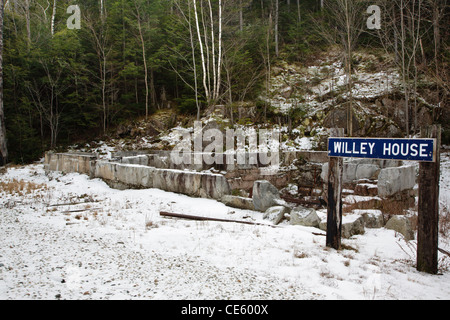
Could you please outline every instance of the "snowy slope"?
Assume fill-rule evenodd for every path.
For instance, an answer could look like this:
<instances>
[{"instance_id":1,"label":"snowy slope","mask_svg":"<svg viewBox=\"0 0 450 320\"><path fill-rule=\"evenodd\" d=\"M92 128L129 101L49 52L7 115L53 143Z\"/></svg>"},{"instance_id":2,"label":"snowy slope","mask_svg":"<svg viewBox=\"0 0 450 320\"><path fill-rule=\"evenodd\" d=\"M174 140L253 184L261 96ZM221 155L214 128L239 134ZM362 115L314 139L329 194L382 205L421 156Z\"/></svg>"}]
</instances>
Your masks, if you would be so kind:
<instances>
[{"instance_id":1,"label":"snowy slope","mask_svg":"<svg viewBox=\"0 0 450 320\"><path fill-rule=\"evenodd\" d=\"M323 231L312 228L283 225L278 227L168 219L158 216L161 210L179 213L261 222L265 223L261 213L230 208L214 200L197 199L153 189L120 191L112 189L98 179L90 180L84 175L51 173L46 177L41 164L23 167L10 168L0 176L0 299L440 299L450 299L450 281L449 260L440 255L443 275L435 276L417 272L414 267L415 255L413 245L406 243L392 231L383 229L367 229L366 234L343 241L347 249L338 252L325 248L325 237L312 234ZM450 187L450 160L447 156L444 167L442 194L448 200ZM447 239L441 239L443 248L449 249Z\"/></svg>"}]
</instances>

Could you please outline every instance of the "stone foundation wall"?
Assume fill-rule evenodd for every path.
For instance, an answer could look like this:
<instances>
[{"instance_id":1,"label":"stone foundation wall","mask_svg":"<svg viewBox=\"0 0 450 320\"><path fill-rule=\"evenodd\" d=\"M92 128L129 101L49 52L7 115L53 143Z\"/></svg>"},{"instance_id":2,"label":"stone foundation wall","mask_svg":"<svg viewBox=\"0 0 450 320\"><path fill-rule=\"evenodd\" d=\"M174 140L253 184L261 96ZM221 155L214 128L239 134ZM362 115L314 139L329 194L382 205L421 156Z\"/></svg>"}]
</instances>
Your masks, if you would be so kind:
<instances>
[{"instance_id":1,"label":"stone foundation wall","mask_svg":"<svg viewBox=\"0 0 450 320\"><path fill-rule=\"evenodd\" d=\"M223 196L231 194L233 190L245 190L250 196L255 181L266 180L279 189L286 187L290 183L296 183L300 194L306 195L323 188L327 173L328 158L326 152L287 152L280 155L282 168L272 175L266 175L262 167L255 165L237 165L201 171L206 168L205 164L195 167L177 166L170 161L170 151L160 151L149 154L130 154L124 153L110 161L100 161L95 154L83 153L46 153L44 166L46 170L67 172L76 172L88 175L92 178L100 178L106 181L115 188L157 188L167 191L180 193L192 196L219 199ZM410 167L399 167L401 163L393 161L387 161L361 159L344 162L344 184L351 184L364 179L372 179L379 182L377 186L371 186L370 190L375 192L372 196L388 197L408 189L413 189L415 182L415 170Z\"/></svg>"},{"instance_id":2,"label":"stone foundation wall","mask_svg":"<svg viewBox=\"0 0 450 320\"><path fill-rule=\"evenodd\" d=\"M176 164L171 161L170 151L150 151L146 154L140 153L133 151L122 151L113 154L113 158L118 162L125 164L132 164L143 165L161 169L166 169L199 171L211 170L224 175L233 190L244 190L250 193L253 187L254 182L258 180L267 180L280 189L286 187L289 182L298 175L301 170L306 172L298 179L298 183L306 182L308 184L303 187L312 188L321 185L320 178L321 168L322 164L328 162L328 157L327 152L313 151L300 151L284 152L280 153L280 166L282 169L272 175L267 175L260 163L252 165L248 164L237 164L235 159L233 164L227 164L225 157L222 164L217 164L209 165L204 163L200 164L194 164L193 154L191 157L191 164ZM296 169L285 169L299 161L309 164L306 166L301 166L300 171ZM250 154L246 154L247 160Z\"/></svg>"},{"instance_id":3,"label":"stone foundation wall","mask_svg":"<svg viewBox=\"0 0 450 320\"><path fill-rule=\"evenodd\" d=\"M76 172L93 176L95 169L95 164L97 159L97 155L89 153L55 153L47 152L45 155L44 166L45 170L56 171L60 171L65 173Z\"/></svg>"},{"instance_id":4,"label":"stone foundation wall","mask_svg":"<svg viewBox=\"0 0 450 320\"><path fill-rule=\"evenodd\" d=\"M102 179L110 185L115 188L123 189L128 188L155 188L170 192L174 192L196 197L210 198L219 200L225 195L231 194L231 189L227 180L223 175L219 174L156 168L134 163L140 161L136 158L131 161L125 160L133 163L120 163L97 160L97 157L92 155L68 154L59 154L47 153L45 157L44 168L50 171L59 171L67 173L74 172L88 175L92 178L98 178Z\"/></svg>"}]
</instances>

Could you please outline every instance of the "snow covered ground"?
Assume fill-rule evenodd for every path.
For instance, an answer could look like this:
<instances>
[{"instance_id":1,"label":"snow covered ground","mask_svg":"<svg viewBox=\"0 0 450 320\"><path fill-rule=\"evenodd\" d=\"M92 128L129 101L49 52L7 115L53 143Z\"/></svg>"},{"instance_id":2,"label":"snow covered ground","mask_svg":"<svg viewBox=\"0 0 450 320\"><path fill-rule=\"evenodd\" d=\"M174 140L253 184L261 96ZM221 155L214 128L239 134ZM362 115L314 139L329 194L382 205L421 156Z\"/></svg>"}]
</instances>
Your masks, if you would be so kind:
<instances>
[{"instance_id":1,"label":"snow covered ground","mask_svg":"<svg viewBox=\"0 0 450 320\"><path fill-rule=\"evenodd\" d=\"M153 189L120 191L109 188L103 181L77 174L45 173L41 164L10 168L0 176L0 299L235 299L278 300L301 299L450 299L450 259L440 255L442 275L429 275L416 271L414 243L407 243L392 231L384 229L366 229L366 234L343 240L346 249L338 252L325 248L325 237L313 233L324 233L318 229L285 225L278 227L216 222L203 222L163 218L158 213L162 211L252 221L265 223L261 213L230 208L214 200L198 199ZM441 200L450 198L450 158L444 155ZM441 239L442 248L449 250L449 239Z\"/></svg>"}]
</instances>

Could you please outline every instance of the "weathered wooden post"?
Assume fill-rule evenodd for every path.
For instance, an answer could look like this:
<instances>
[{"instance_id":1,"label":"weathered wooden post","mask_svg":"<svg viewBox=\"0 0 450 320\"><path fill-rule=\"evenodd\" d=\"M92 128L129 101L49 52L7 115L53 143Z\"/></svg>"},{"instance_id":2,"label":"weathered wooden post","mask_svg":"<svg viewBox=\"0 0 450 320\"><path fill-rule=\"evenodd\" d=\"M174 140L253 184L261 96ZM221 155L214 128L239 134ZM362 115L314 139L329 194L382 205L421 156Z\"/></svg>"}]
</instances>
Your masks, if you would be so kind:
<instances>
[{"instance_id":1,"label":"weathered wooden post","mask_svg":"<svg viewBox=\"0 0 450 320\"><path fill-rule=\"evenodd\" d=\"M343 165L343 159L340 157L329 157L328 180L328 196L327 219L327 223L326 246L339 250L341 247L342 212L342 187ZM344 129L340 128L330 129L330 137L344 137Z\"/></svg>"},{"instance_id":2,"label":"weathered wooden post","mask_svg":"<svg viewBox=\"0 0 450 320\"><path fill-rule=\"evenodd\" d=\"M418 228L417 251L417 270L433 274L438 273L438 231L439 209L439 190L440 168L440 155L441 125L434 125L426 128L422 128L421 133L421 138L431 138L436 139L434 154L434 162L421 162L419 166L419 188L418 211Z\"/></svg>"}]
</instances>

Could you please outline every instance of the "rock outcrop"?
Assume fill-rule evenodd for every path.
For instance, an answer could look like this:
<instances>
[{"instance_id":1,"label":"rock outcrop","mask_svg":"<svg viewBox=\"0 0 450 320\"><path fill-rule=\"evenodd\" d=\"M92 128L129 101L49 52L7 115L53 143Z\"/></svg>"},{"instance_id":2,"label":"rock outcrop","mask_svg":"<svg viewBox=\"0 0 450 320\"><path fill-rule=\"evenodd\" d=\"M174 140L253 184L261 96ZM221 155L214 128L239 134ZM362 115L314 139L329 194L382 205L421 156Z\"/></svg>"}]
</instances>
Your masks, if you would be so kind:
<instances>
[{"instance_id":1,"label":"rock outcrop","mask_svg":"<svg viewBox=\"0 0 450 320\"><path fill-rule=\"evenodd\" d=\"M265 180L259 180L254 182L252 195L254 206L257 211L265 212L269 208L278 204L281 199L278 189L269 182Z\"/></svg>"}]
</instances>

